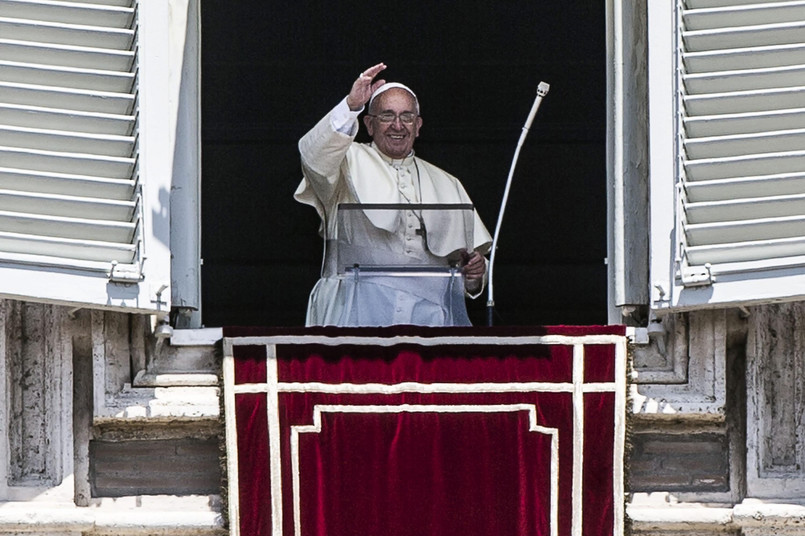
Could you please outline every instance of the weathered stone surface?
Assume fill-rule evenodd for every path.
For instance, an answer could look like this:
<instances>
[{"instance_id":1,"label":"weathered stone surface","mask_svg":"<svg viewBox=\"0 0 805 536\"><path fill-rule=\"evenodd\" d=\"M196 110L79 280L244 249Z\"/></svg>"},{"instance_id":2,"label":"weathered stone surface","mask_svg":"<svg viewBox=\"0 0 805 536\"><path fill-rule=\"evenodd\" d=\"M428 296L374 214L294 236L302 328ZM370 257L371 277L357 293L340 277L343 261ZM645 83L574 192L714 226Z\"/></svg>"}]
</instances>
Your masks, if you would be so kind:
<instances>
[{"instance_id":1,"label":"weathered stone surface","mask_svg":"<svg viewBox=\"0 0 805 536\"><path fill-rule=\"evenodd\" d=\"M70 418L71 393L70 376L71 364L62 353L61 340L61 309L50 305L10 301L0 302L4 308L5 357L8 392L7 420L8 424L8 457L7 484L17 486L57 485L62 479L62 441L64 432L71 432L65 417Z\"/></svg>"},{"instance_id":2,"label":"weathered stone surface","mask_svg":"<svg viewBox=\"0 0 805 536\"><path fill-rule=\"evenodd\" d=\"M67 505L43 502L15 503L4 503L0 509L0 533L4 536L180 536L202 535L217 536L227 534L221 515L216 512L220 509L217 499L206 496L180 497L162 495L150 497L99 500L90 508L83 508Z\"/></svg>"},{"instance_id":3,"label":"weathered stone surface","mask_svg":"<svg viewBox=\"0 0 805 536\"><path fill-rule=\"evenodd\" d=\"M703 420L724 420L726 412L726 377L728 320L734 321L733 316L722 310L710 311L700 311L664 316L661 323L653 323L650 344L633 346L634 365L636 376L632 394L633 410L636 416L649 419L664 418L681 418Z\"/></svg>"},{"instance_id":4,"label":"weathered stone surface","mask_svg":"<svg viewBox=\"0 0 805 536\"><path fill-rule=\"evenodd\" d=\"M217 469L220 450L217 438L199 439L186 438L182 439L113 441L99 440L90 442L92 496L115 497L133 495L206 495L220 493L221 475Z\"/></svg>"},{"instance_id":5,"label":"weathered stone surface","mask_svg":"<svg viewBox=\"0 0 805 536\"><path fill-rule=\"evenodd\" d=\"M752 309L747 355L747 435L747 458L748 492L749 497L776 498L805 495L805 374L805 303L796 302L759 306Z\"/></svg>"},{"instance_id":6,"label":"weathered stone surface","mask_svg":"<svg viewBox=\"0 0 805 536\"><path fill-rule=\"evenodd\" d=\"M72 310L55 305L0 300L0 385L3 396L0 419L0 535L95 536L224 534L220 513L219 414L216 353L214 347L193 349L190 357L182 357L180 348L161 357L167 375L154 368L156 342L150 331L150 323L137 316L94 310ZM136 373L154 379L150 387L131 387Z\"/></svg>"},{"instance_id":7,"label":"weathered stone surface","mask_svg":"<svg viewBox=\"0 0 805 536\"><path fill-rule=\"evenodd\" d=\"M685 434L637 433L632 436L632 454L630 459L631 491L648 491L723 492L729 490L729 445L725 435L715 433Z\"/></svg>"}]
</instances>

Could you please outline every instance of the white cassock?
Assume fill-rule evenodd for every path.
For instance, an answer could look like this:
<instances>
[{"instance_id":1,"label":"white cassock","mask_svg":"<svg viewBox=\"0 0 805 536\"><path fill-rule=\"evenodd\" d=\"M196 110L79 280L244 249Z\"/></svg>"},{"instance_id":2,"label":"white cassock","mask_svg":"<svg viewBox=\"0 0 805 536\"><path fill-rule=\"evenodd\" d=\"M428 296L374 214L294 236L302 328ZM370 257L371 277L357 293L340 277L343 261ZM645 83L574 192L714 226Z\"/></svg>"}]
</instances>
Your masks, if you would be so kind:
<instances>
[{"instance_id":1,"label":"white cassock","mask_svg":"<svg viewBox=\"0 0 805 536\"><path fill-rule=\"evenodd\" d=\"M305 325L383 325L406 324L434 326L451 325L469 325L463 298L456 304L452 293L444 287L452 278L417 279L394 277L361 288L360 303L355 303L354 290L338 273L335 247L338 225L338 206L345 203L380 204L424 203L431 204L471 204L471 200L458 179L413 154L403 159L392 159L381 153L373 145L353 142L358 130L357 117L360 112L350 111L344 99L299 141L303 178L294 195L295 199L316 209L321 219L320 232L325 240L325 251L321 277L311 292ZM463 243L462 229L438 225L438 214L409 211L401 218L387 218L381 212L367 211L368 221L364 234L366 243L371 245L379 240L392 245L396 257L417 264L432 258L445 258ZM474 209L471 216L472 247L483 255L488 252L492 239ZM464 313L455 314L457 304ZM421 232L427 223L427 236ZM471 297L481 295L482 288Z\"/></svg>"}]
</instances>

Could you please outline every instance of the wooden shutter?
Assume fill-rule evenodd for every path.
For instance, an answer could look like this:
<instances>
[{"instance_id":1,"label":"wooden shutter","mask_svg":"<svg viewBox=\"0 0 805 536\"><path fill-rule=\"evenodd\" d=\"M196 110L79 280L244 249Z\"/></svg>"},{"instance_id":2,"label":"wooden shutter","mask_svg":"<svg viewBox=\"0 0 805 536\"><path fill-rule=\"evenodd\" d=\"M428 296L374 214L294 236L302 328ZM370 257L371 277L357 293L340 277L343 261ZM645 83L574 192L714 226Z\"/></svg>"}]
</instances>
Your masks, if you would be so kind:
<instances>
[{"instance_id":1,"label":"wooden shutter","mask_svg":"<svg viewBox=\"0 0 805 536\"><path fill-rule=\"evenodd\" d=\"M672 296L665 295L671 306L693 306L792 298L805 294L803 283L790 279L805 266L805 1L723 0L680 0L676 7L676 95L673 107L676 111L676 212ZM664 110L652 110L652 119ZM774 284L779 275L786 284Z\"/></svg>"},{"instance_id":2,"label":"wooden shutter","mask_svg":"<svg viewBox=\"0 0 805 536\"><path fill-rule=\"evenodd\" d=\"M0 291L5 295L148 310L154 308L154 295L145 288L153 224L146 219L153 209L144 191L153 185L144 170L142 148L149 133L143 129L143 80L148 78L142 57L144 31L139 25L138 1L131 0L0 0L0 277ZM36 291L25 289L25 281L45 277L54 271L59 274L54 283ZM82 283L70 284L68 274L82 279ZM164 269L155 261L151 274ZM160 273L158 279L169 281L169 274ZM97 286L100 292L89 291L88 286Z\"/></svg>"}]
</instances>

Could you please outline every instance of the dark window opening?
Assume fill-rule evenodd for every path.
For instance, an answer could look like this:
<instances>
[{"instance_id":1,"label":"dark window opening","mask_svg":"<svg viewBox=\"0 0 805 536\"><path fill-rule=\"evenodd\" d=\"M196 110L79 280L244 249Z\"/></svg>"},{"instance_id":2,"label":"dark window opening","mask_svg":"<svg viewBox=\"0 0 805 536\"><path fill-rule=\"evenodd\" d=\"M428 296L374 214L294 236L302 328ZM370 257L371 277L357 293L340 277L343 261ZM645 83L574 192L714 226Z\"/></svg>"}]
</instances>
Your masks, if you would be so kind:
<instances>
[{"instance_id":1,"label":"dark window opening","mask_svg":"<svg viewBox=\"0 0 805 536\"><path fill-rule=\"evenodd\" d=\"M515 145L541 80L552 85L521 152L500 237L495 270L496 325L606 324L605 2L548 1L433 3L424 11L387 1L322 3L203 0L202 8L202 271L203 324L208 325L303 325L308 295L319 275L322 247L315 211L291 199L301 176L297 140L347 93L359 71L382 60L389 66L383 77L412 86L420 98L424 122L416 153L460 178L489 230L493 233ZM468 304L473 323L485 324L486 294Z\"/></svg>"}]
</instances>

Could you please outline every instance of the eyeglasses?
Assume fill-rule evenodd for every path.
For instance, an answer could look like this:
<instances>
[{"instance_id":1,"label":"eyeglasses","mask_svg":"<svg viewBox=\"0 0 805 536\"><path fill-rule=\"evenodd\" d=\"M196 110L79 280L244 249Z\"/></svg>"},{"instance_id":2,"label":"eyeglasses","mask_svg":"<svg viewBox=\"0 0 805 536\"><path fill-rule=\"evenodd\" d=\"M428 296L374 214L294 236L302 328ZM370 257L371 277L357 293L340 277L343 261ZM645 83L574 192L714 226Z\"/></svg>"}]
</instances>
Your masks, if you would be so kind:
<instances>
[{"instance_id":1,"label":"eyeglasses","mask_svg":"<svg viewBox=\"0 0 805 536\"><path fill-rule=\"evenodd\" d=\"M398 118L404 124L413 124L418 116L413 112L403 112L398 115L392 112L385 112L378 114L366 114L371 117L375 117L382 123L392 123Z\"/></svg>"}]
</instances>

